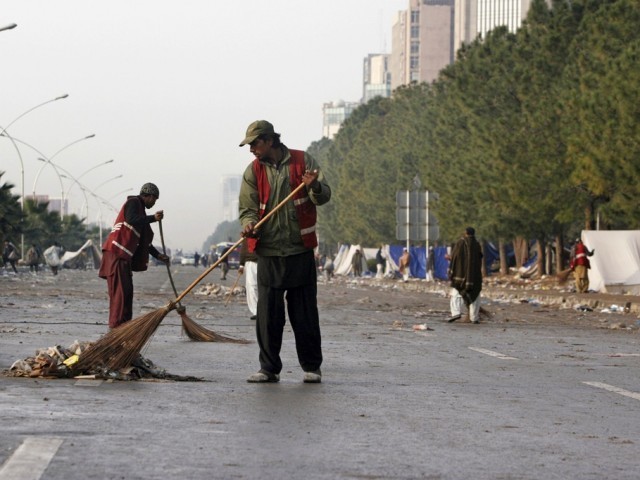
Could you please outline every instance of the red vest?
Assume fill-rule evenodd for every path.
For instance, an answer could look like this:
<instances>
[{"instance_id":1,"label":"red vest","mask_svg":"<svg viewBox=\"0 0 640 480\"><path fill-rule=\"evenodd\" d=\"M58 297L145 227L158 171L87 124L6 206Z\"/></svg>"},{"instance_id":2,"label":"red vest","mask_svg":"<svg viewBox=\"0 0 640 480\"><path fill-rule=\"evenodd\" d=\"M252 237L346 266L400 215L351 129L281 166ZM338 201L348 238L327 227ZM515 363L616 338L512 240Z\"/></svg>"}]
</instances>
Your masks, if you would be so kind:
<instances>
[{"instance_id":1,"label":"red vest","mask_svg":"<svg viewBox=\"0 0 640 480\"><path fill-rule=\"evenodd\" d=\"M583 265L590 269L590 262L587 255L587 249L584 243L577 243L575 249L575 256L574 265Z\"/></svg>"},{"instance_id":2,"label":"red vest","mask_svg":"<svg viewBox=\"0 0 640 480\"><path fill-rule=\"evenodd\" d=\"M307 248L312 249L317 246L316 225L317 216L316 207L308 195L306 188L302 188L293 198L294 204L303 244ZM270 194L270 187L265 166L256 158L253 162L253 169L257 182L259 199L260 203L259 208L259 219L262 219L266 213L266 206L268 202ZM304 160L304 152L299 150L289 150L291 158L289 162L290 184L291 191L300 185L302 177L305 173L306 167ZM247 238L248 250L254 253L259 239L253 238Z\"/></svg>"},{"instance_id":3,"label":"red vest","mask_svg":"<svg viewBox=\"0 0 640 480\"><path fill-rule=\"evenodd\" d=\"M111 232L102 247L102 251L109 251L114 253L118 257L132 261L132 271L143 271L147 270L149 259L149 247L153 238L153 231L147 222L141 228L128 224L125 219L126 202L121 209L117 217ZM132 201L131 199L137 199L133 202L138 209L136 213L145 216L145 209L143 201L137 196L128 197L127 202Z\"/></svg>"}]
</instances>

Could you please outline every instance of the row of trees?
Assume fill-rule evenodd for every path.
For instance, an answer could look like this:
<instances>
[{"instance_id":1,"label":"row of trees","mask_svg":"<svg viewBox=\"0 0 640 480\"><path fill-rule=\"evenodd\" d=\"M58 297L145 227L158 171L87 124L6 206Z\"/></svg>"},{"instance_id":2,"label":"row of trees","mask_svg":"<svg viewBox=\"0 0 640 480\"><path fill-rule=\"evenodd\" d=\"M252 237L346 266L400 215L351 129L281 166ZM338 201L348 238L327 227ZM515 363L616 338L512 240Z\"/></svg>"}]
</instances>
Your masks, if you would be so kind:
<instances>
[{"instance_id":1,"label":"row of trees","mask_svg":"<svg viewBox=\"0 0 640 480\"><path fill-rule=\"evenodd\" d=\"M480 238L501 244L517 238L538 239L539 271L543 272L545 244L552 241L561 253L566 235L576 236L584 228L626 229L638 228L640 193L638 175L640 168L640 28L640 3L636 0L553 0L550 8L544 0L534 0L524 25L514 34L501 27L459 51L455 63L442 70L437 80L430 84L414 84L397 89L389 99L377 98L358 108L347 120L333 140L321 139L308 149L320 162L334 191L332 202L320 209L320 239L332 245L342 242L373 245L395 241L395 191L408 189L416 173L430 191L439 193L439 201L433 207L440 225L441 244L456 240L466 225L474 225Z\"/></svg>"},{"instance_id":2,"label":"row of trees","mask_svg":"<svg viewBox=\"0 0 640 480\"><path fill-rule=\"evenodd\" d=\"M5 183L1 180L5 172L0 172L0 242L7 240L20 247L20 240L24 234L25 249L34 244L43 249L57 242L68 250L77 250L89 239L93 240L95 244L99 245L99 227L93 227L88 231L81 218L74 214L64 216L61 220L59 212L51 212L47 211L48 203L37 203L26 199L23 212L19 201L21 196L13 194L14 185L10 183ZM21 252L23 256L25 252Z\"/></svg>"}]
</instances>

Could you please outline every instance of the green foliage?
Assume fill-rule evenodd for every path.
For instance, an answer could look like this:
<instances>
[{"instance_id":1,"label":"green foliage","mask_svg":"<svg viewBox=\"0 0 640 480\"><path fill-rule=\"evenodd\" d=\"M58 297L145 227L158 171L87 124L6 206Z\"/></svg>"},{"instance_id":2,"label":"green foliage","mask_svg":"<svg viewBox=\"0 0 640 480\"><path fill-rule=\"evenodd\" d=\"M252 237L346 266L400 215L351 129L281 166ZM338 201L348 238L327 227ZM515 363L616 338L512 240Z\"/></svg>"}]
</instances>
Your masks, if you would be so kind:
<instances>
[{"instance_id":1,"label":"green foliage","mask_svg":"<svg viewBox=\"0 0 640 480\"><path fill-rule=\"evenodd\" d=\"M515 34L500 27L458 51L456 62L442 70L432 84L411 84L396 89L390 99L376 98L354 110L332 141L326 138L312 144L308 150L319 162L333 191L331 202L319 209L319 235L323 251L334 251L338 243L373 245L395 242L395 192L410 189L412 180L417 174L424 188L438 194L439 200L432 205L440 226L440 244L454 241L466 225L474 225L481 239L507 241L517 237L535 238L545 242L581 231L584 225L592 225L597 212L606 228L637 229L640 217L640 61L640 3L636 0L552 0L533 0L525 23Z\"/></svg>"},{"instance_id":2,"label":"green foliage","mask_svg":"<svg viewBox=\"0 0 640 480\"><path fill-rule=\"evenodd\" d=\"M21 221L22 215L19 200L20 196L12 193L14 185L9 183L0 183L0 243L8 240L17 244L17 237L21 232ZM0 182L2 181L2 177L5 172L0 172Z\"/></svg>"},{"instance_id":3,"label":"green foliage","mask_svg":"<svg viewBox=\"0 0 640 480\"><path fill-rule=\"evenodd\" d=\"M48 203L35 204L31 199L26 201L22 212L19 201L20 196L12 193L14 185L5 183L0 186L0 240L9 240L18 245L24 235L25 250L29 245L35 244L43 249L51 245L56 241L68 250L77 250L91 237L97 245L99 240L96 227L91 233L87 231L82 219L75 215L65 216L61 220L59 212L47 212ZM4 172L0 172L0 180L1 178Z\"/></svg>"},{"instance_id":4,"label":"green foliage","mask_svg":"<svg viewBox=\"0 0 640 480\"><path fill-rule=\"evenodd\" d=\"M236 242L240 237L241 228L239 220L227 221L218 224L213 234L208 237L203 244L202 249L203 252L207 252L218 243L227 241Z\"/></svg>"}]
</instances>

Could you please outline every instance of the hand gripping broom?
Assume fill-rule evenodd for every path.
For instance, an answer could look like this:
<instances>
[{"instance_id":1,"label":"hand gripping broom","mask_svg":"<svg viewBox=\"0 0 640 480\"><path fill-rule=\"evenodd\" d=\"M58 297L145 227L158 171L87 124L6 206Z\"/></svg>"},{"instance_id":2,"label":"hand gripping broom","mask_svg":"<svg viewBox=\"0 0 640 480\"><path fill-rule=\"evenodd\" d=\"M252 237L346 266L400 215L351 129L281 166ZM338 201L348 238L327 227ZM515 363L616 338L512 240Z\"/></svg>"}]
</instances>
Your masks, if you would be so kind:
<instances>
[{"instance_id":1,"label":"hand gripping broom","mask_svg":"<svg viewBox=\"0 0 640 480\"><path fill-rule=\"evenodd\" d=\"M177 308L177 304L200 282L224 260L232 251L244 241L246 237L242 237L215 262L210 266L175 299L162 308L139 317L111 330L83 352L72 370L77 374L102 368L112 371L121 369L130 365L156 330L161 322L170 311ZM254 227L254 231L258 230L276 212L296 195L306 185L303 182L259 221Z\"/></svg>"},{"instance_id":2,"label":"hand gripping broom","mask_svg":"<svg viewBox=\"0 0 640 480\"><path fill-rule=\"evenodd\" d=\"M183 330L190 339L194 341L211 342L221 342L246 344L250 342L243 339L236 339L218 334L202 326L187 316L185 307L177 300L176 312L181 316ZM176 298L179 296L172 277L171 268L168 264L166 266L170 282ZM166 250L162 225L162 221L158 222L163 252L166 256Z\"/></svg>"}]
</instances>

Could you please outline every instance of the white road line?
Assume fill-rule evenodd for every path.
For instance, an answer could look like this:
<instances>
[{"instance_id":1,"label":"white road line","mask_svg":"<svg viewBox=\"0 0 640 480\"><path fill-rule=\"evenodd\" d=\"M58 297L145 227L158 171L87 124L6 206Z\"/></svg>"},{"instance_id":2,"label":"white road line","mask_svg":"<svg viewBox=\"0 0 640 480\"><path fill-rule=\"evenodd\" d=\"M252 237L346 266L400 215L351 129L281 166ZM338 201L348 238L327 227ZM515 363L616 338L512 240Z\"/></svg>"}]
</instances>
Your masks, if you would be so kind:
<instances>
[{"instance_id":1,"label":"white road line","mask_svg":"<svg viewBox=\"0 0 640 480\"><path fill-rule=\"evenodd\" d=\"M21 445L16 450L6 461L0 470L0 480L39 480L58 449L63 442L63 438L30 437L25 439Z\"/></svg>"},{"instance_id":2,"label":"white road line","mask_svg":"<svg viewBox=\"0 0 640 480\"><path fill-rule=\"evenodd\" d=\"M471 350L488 355L494 357L504 360L518 360L518 358L509 356L507 356L498 352L493 351L485 349L474 347L467 347Z\"/></svg>"},{"instance_id":3,"label":"white road line","mask_svg":"<svg viewBox=\"0 0 640 480\"><path fill-rule=\"evenodd\" d=\"M603 383L597 382L583 382L583 383L594 387L599 388L615 393L635 399L640 401L640 393L633 392L617 387Z\"/></svg>"}]
</instances>

